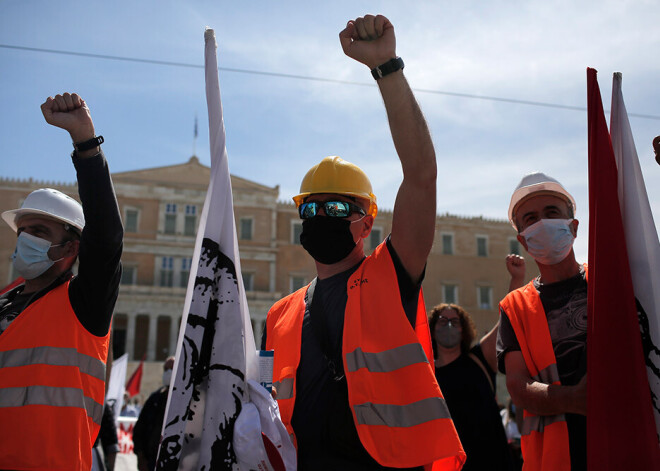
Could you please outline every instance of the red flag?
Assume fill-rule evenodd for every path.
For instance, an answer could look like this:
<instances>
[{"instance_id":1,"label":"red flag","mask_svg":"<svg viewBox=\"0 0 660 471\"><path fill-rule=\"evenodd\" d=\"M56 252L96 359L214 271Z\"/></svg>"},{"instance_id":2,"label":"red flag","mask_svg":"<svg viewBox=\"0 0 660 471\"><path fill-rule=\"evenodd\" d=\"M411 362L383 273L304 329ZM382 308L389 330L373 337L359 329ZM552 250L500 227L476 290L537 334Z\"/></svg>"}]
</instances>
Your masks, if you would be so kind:
<instances>
[{"instance_id":1,"label":"red flag","mask_svg":"<svg viewBox=\"0 0 660 471\"><path fill-rule=\"evenodd\" d=\"M587 68L588 90L589 205L589 278L588 282L587 451L588 469L602 471L628 469L635 470L660 469L660 456L652 410L650 393L644 360L632 282L617 190L617 172L613 150L602 105L596 70Z\"/></svg>"},{"instance_id":2,"label":"red flag","mask_svg":"<svg viewBox=\"0 0 660 471\"><path fill-rule=\"evenodd\" d=\"M143 372L144 355L139 365L127 382L125 390L131 398L136 395L139 394Z\"/></svg>"}]
</instances>

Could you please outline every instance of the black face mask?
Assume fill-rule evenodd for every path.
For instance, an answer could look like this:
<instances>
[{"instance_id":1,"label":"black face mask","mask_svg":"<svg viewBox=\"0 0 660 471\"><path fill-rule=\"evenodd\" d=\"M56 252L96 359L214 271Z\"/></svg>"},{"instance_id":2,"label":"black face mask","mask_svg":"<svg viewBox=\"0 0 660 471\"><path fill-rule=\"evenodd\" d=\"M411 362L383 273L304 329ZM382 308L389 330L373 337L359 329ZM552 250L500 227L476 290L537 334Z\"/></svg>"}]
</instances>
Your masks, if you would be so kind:
<instances>
[{"instance_id":1,"label":"black face mask","mask_svg":"<svg viewBox=\"0 0 660 471\"><path fill-rule=\"evenodd\" d=\"M349 255L356 245L350 230L350 226L351 222L345 219L321 216L317 216L312 218L303 220L300 241L305 250L317 261L324 264L332 264L340 261Z\"/></svg>"}]
</instances>

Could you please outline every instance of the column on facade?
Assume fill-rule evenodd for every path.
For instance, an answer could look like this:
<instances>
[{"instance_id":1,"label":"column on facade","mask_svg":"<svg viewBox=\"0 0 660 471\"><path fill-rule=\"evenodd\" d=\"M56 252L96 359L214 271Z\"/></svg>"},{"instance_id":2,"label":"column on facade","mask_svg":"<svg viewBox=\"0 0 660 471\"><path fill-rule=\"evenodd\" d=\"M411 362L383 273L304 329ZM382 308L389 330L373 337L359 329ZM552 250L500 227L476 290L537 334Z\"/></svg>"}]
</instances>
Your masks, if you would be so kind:
<instances>
[{"instance_id":1,"label":"column on facade","mask_svg":"<svg viewBox=\"0 0 660 471\"><path fill-rule=\"evenodd\" d=\"M177 316L172 316L171 319L170 328L169 351L169 355L175 355L176 351L177 343L179 332L179 324Z\"/></svg>"},{"instance_id":2,"label":"column on facade","mask_svg":"<svg viewBox=\"0 0 660 471\"><path fill-rule=\"evenodd\" d=\"M134 349L136 326L136 313L130 311L127 315L126 340L126 352L128 355L129 362L135 360L134 353Z\"/></svg>"},{"instance_id":3,"label":"column on facade","mask_svg":"<svg viewBox=\"0 0 660 471\"><path fill-rule=\"evenodd\" d=\"M148 332L147 355L147 361L155 361L156 357L156 347L157 325L157 314L149 313L149 328Z\"/></svg>"},{"instance_id":4,"label":"column on facade","mask_svg":"<svg viewBox=\"0 0 660 471\"><path fill-rule=\"evenodd\" d=\"M276 289L276 272L277 252L275 252L273 256L273 260L270 261L269 266L269 292L273 293ZM271 247L276 249L277 245L277 211L276 206L271 213Z\"/></svg>"},{"instance_id":5,"label":"column on facade","mask_svg":"<svg viewBox=\"0 0 660 471\"><path fill-rule=\"evenodd\" d=\"M276 260L273 260L269 262L269 292L273 293L276 289Z\"/></svg>"}]
</instances>

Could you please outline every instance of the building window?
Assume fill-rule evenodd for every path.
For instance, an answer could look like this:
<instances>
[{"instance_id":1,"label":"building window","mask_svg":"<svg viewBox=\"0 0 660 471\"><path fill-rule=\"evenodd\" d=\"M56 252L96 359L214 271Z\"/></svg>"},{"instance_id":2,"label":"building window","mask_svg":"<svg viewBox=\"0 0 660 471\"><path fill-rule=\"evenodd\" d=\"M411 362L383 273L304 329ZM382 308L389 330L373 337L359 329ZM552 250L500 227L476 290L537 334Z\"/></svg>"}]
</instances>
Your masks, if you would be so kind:
<instances>
[{"instance_id":1,"label":"building window","mask_svg":"<svg viewBox=\"0 0 660 471\"><path fill-rule=\"evenodd\" d=\"M166 206L165 222L164 231L165 234L175 234L176 228L176 219L177 205L169 202Z\"/></svg>"},{"instance_id":2,"label":"building window","mask_svg":"<svg viewBox=\"0 0 660 471\"><path fill-rule=\"evenodd\" d=\"M375 249L383 240L382 232L383 232L381 228L372 228L372 230L370 234L370 243L371 249Z\"/></svg>"},{"instance_id":3,"label":"building window","mask_svg":"<svg viewBox=\"0 0 660 471\"><path fill-rule=\"evenodd\" d=\"M517 239L509 239L509 254L521 255L520 254L520 244Z\"/></svg>"},{"instance_id":4,"label":"building window","mask_svg":"<svg viewBox=\"0 0 660 471\"><path fill-rule=\"evenodd\" d=\"M477 256L482 257L487 257L488 255L488 240L487 236L476 236L477 250Z\"/></svg>"},{"instance_id":5,"label":"building window","mask_svg":"<svg viewBox=\"0 0 660 471\"><path fill-rule=\"evenodd\" d=\"M122 268L122 273L120 283L123 285L134 285L136 280L137 266L123 265Z\"/></svg>"},{"instance_id":6,"label":"building window","mask_svg":"<svg viewBox=\"0 0 660 471\"><path fill-rule=\"evenodd\" d=\"M184 228L184 236L194 236L196 232L197 218L196 209L197 211L197 206L193 205L186 205L185 211Z\"/></svg>"},{"instance_id":7,"label":"building window","mask_svg":"<svg viewBox=\"0 0 660 471\"><path fill-rule=\"evenodd\" d=\"M451 284L446 284L442 286L443 298L443 302L453 304L458 304L458 286Z\"/></svg>"},{"instance_id":8,"label":"building window","mask_svg":"<svg viewBox=\"0 0 660 471\"><path fill-rule=\"evenodd\" d=\"M125 232L134 233L138 232L138 215L139 213L137 209L125 209L125 221L124 228Z\"/></svg>"},{"instance_id":9,"label":"building window","mask_svg":"<svg viewBox=\"0 0 660 471\"><path fill-rule=\"evenodd\" d=\"M253 288L254 279L254 275L255 274L251 273L242 272L243 285L246 292L249 291L253 291L254 287Z\"/></svg>"},{"instance_id":10,"label":"building window","mask_svg":"<svg viewBox=\"0 0 660 471\"><path fill-rule=\"evenodd\" d=\"M192 262L192 258L183 258L181 261L181 269L180 273L179 286L183 288L187 288Z\"/></svg>"},{"instance_id":11,"label":"building window","mask_svg":"<svg viewBox=\"0 0 660 471\"><path fill-rule=\"evenodd\" d=\"M298 276L292 275L290 278L290 292L294 292L301 288L305 286L305 278L302 276Z\"/></svg>"},{"instance_id":12,"label":"building window","mask_svg":"<svg viewBox=\"0 0 660 471\"><path fill-rule=\"evenodd\" d=\"M240 218L240 240L253 240L253 218Z\"/></svg>"},{"instance_id":13,"label":"building window","mask_svg":"<svg viewBox=\"0 0 660 471\"><path fill-rule=\"evenodd\" d=\"M442 234L442 254L445 255L453 255L454 253L454 238L453 234Z\"/></svg>"},{"instance_id":14,"label":"building window","mask_svg":"<svg viewBox=\"0 0 660 471\"><path fill-rule=\"evenodd\" d=\"M173 257L163 257L161 262L160 281L160 287L173 287Z\"/></svg>"},{"instance_id":15,"label":"building window","mask_svg":"<svg viewBox=\"0 0 660 471\"><path fill-rule=\"evenodd\" d=\"M478 286L477 289L478 304L480 309L492 309L492 288L487 286Z\"/></svg>"},{"instance_id":16,"label":"building window","mask_svg":"<svg viewBox=\"0 0 660 471\"><path fill-rule=\"evenodd\" d=\"M302 223L297 221L296 221L292 223L292 236L291 243L295 245L300 245L300 235L302 232Z\"/></svg>"}]
</instances>

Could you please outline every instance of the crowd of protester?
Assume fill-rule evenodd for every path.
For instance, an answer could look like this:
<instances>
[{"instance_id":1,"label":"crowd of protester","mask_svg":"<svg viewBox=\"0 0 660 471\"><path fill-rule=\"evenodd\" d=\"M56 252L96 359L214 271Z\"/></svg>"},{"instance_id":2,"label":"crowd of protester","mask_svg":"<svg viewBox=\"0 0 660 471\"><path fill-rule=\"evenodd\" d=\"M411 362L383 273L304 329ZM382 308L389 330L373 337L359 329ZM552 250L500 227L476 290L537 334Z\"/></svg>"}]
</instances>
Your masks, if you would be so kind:
<instances>
[{"instance_id":1,"label":"crowd of protester","mask_svg":"<svg viewBox=\"0 0 660 471\"><path fill-rule=\"evenodd\" d=\"M302 221L301 244L315 262L317 277L307 286L276 303L269 311L261 349L274 350L273 384L282 420L297 446L299 470L367 470L418 469L435 462L446 469L491 470L549 470L586 470L586 313L587 267L577 263L572 247L578 228L573 197L558 181L542 173L526 174L512 194L508 215L520 243L537 263L540 276L526 281L524 258L510 254L501 275L510 278L509 293L500 303L500 318L490 331L477 335L470 314L458 304L438 304L427 313L421 288L435 232L437 162L443 159L437 155L423 115L403 73L403 60L397 55L394 28L386 17L369 15L350 21L339 35L344 54L370 68L380 91L403 174L394 209L391 234L368 256L363 243L370 235L378 210L369 178L358 166L337 157L324 158L306 173L294 201ZM122 226L107 163L86 102L74 92L48 97L41 109L48 124L67 130L74 144L73 163L76 170L81 203L53 189L39 189L29 194L20 208L2 214L3 219L18 236L12 263L24 281L0 295L0 365L14 386L0 395L0 424L13 424L0 443L0 469L113 469L118 446L115 419L104 404L104 378L111 320L121 274ZM127 397L120 416L138 418L132 433L139 471L154 470L174 360L168 357L163 366L163 385L139 408ZM497 371L504 373L511 399L497 396Z\"/></svg>"}]
</instances>

